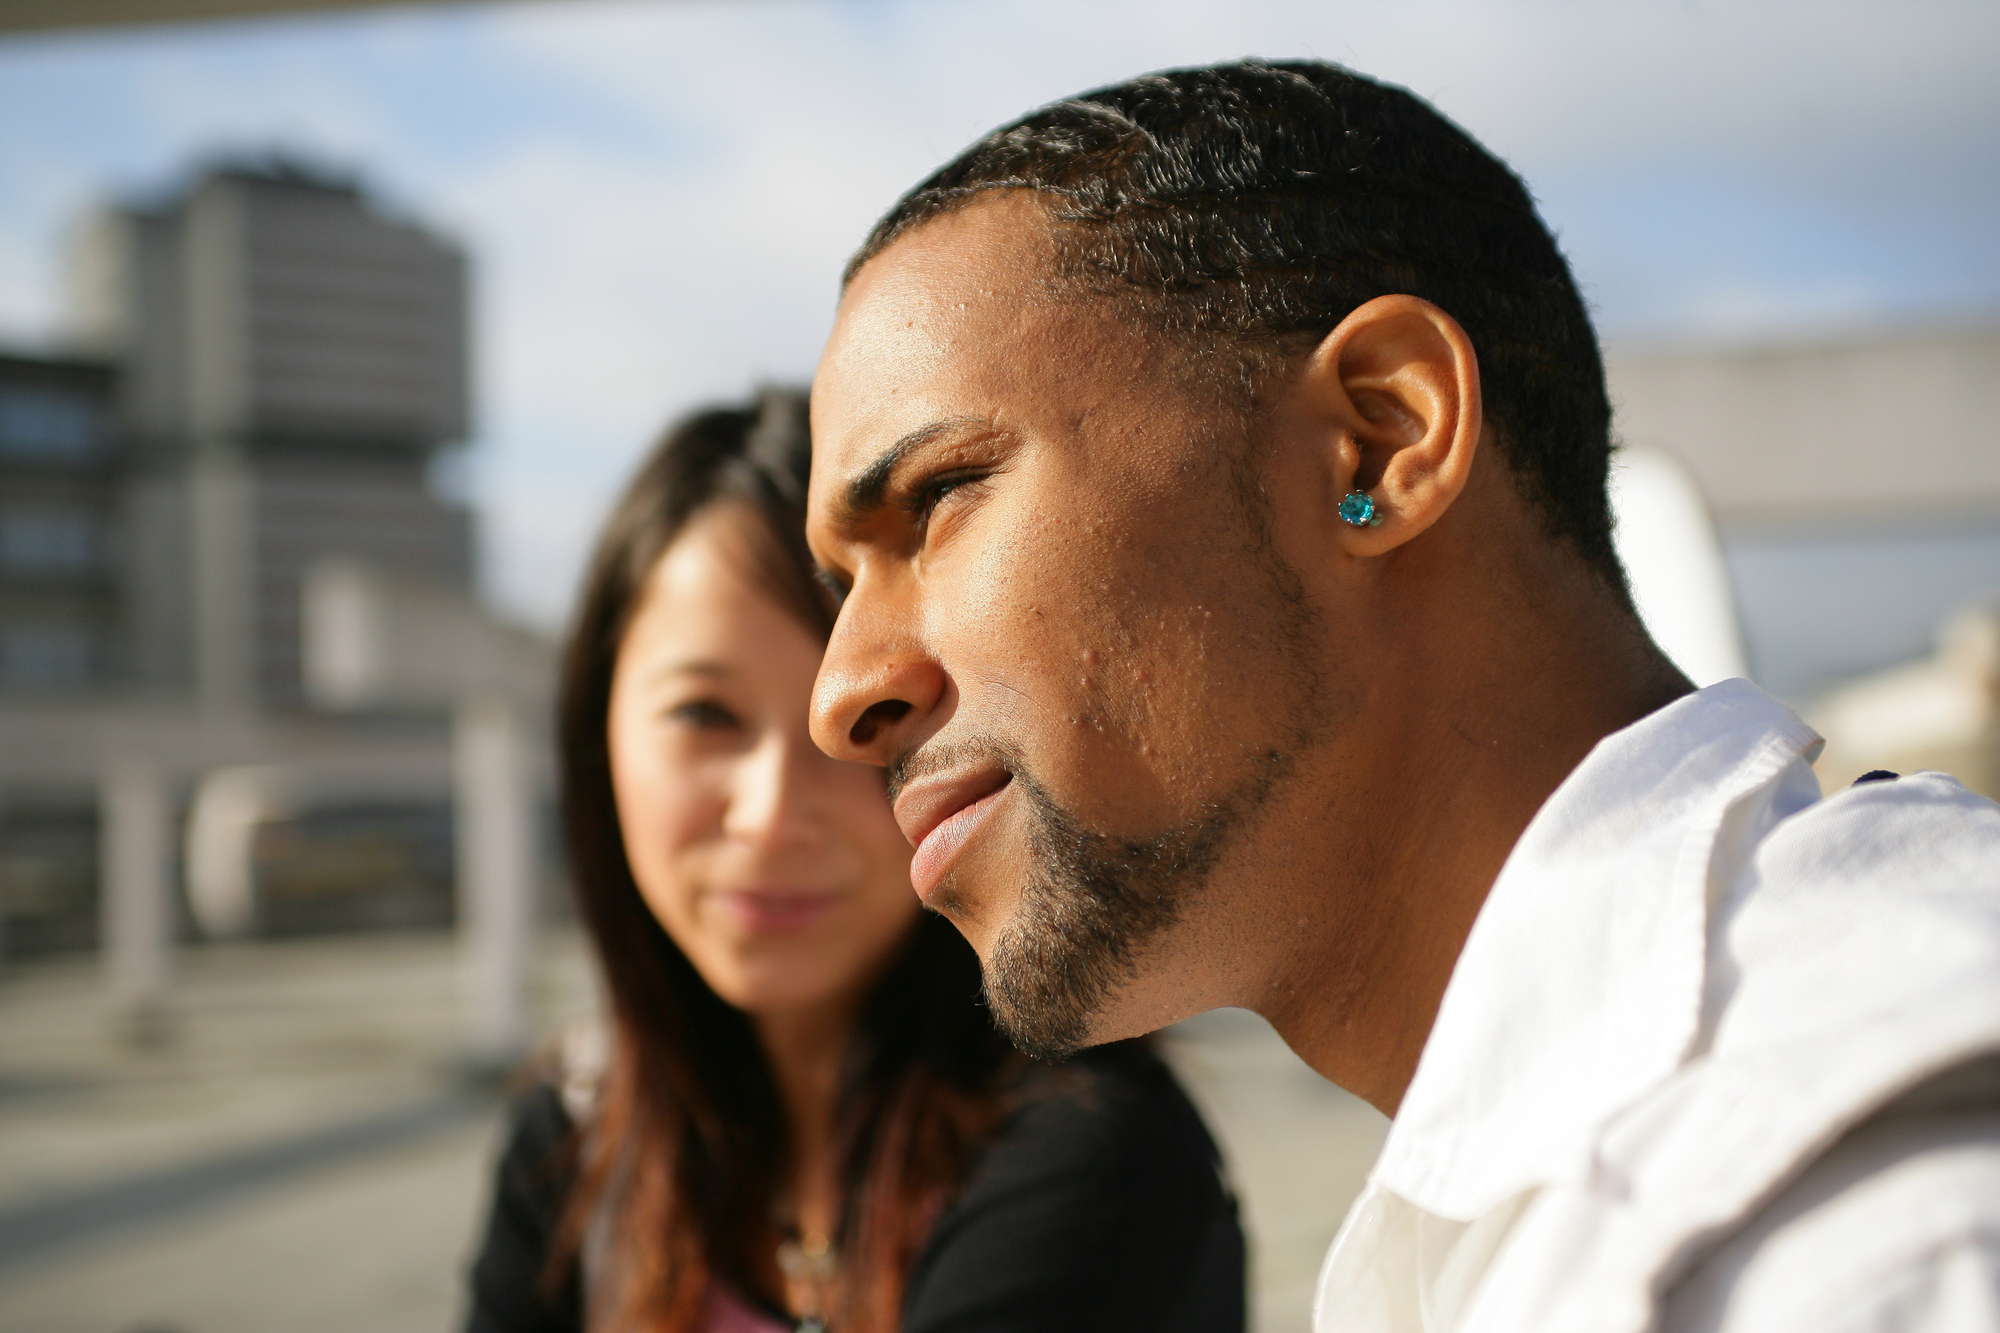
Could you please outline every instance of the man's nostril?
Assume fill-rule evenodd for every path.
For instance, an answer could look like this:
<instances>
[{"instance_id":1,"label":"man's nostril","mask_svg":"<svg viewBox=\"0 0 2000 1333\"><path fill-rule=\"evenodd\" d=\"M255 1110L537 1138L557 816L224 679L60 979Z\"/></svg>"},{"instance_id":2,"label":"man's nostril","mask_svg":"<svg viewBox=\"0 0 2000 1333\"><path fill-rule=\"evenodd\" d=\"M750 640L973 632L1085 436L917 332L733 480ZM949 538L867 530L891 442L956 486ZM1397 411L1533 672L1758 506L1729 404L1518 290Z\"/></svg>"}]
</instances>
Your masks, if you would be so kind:
<instances>
[{"instance_id":1,"label":"man's nostril","mask_svg":"<svg viewBox=\"0 0 2000 1333\"><path fill-rule=\"evenodd\" d=\"M866 745L872 742L883 728L892 725L907 715L913 707L908 702L892 699L876 703L867 708L850 730L850 740L857 745Z\"/></svg>"}]
</instances>

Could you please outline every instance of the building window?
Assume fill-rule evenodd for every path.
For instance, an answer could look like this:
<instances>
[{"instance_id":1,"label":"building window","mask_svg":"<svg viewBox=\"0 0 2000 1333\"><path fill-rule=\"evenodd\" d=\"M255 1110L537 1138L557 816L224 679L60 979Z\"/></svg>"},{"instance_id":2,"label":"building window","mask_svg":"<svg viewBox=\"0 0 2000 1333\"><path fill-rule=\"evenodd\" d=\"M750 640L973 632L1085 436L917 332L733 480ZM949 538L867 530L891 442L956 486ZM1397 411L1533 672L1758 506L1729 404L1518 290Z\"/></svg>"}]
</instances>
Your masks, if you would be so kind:
<instances>
[{"instance_id":1,"label":"building window","mask_svg":"<svg viewBox=\"0 0 2000 1333\"><path fill-rule=\"evenodd\" d=\"M97 455L101 442L101 417L97 405L84 395L56 388L18 385L0 385L0 454L17 458L65 462L84 461Z\"/></svg>"},{"instance_id":2,"label":"building window","mask_svg":"<svg viewBox=\"0 0 2000 1333\"><path fill-rule=\"evenodd\" d=\"M87 626L59 623L22 623L0 624L0 680L11 686L38 688L78 687L90 684L95 663L93 636Z\"/></svg>"},{"instance_id":3,"label":"building window","mask_svg":"<svg viewBox=\"0 0 2000 1333\"><path fill-rule=\"evenodd\" d=\"M0 568L21 574L55 576L88 574L98 568L100 549L99 525L92 514L74 509L14 506L0 509Z\"/></svg>"}]
</instances>

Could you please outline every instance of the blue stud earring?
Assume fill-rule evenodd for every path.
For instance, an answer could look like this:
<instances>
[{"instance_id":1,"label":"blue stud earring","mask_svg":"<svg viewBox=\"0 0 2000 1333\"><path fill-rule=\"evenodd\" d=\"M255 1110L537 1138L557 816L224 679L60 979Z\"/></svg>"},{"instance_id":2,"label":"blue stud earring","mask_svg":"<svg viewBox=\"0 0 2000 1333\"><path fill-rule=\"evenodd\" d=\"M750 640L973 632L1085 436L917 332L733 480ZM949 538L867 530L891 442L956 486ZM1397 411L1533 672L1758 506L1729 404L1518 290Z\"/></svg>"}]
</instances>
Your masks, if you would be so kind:
<instances>
[{"instance_id":1,"label":"blue stud earring","mask_svg":"<svg viewBox=\"0 0 2000 1333\"><path fill-rule=\"evenodd\" d=\"M1379 526L1383 521L1383 515L1379 512L1372 498L1365 492L1357 490L1344 496L1338 507L1339 518L1352 526L1363 527Z\"/></svg>"}]
</instances>

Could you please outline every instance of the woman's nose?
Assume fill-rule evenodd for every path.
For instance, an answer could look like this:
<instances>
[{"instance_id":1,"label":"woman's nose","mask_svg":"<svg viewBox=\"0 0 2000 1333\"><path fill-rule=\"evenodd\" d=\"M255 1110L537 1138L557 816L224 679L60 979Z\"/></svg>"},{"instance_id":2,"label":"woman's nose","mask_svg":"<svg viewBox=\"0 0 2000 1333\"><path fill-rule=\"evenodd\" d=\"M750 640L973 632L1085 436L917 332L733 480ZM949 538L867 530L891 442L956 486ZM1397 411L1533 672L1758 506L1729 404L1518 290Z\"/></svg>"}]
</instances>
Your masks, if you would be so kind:
<instances>
[{"instance_id":1,"label":"woman's nose","mask_svg":"<svg viewBox=\"0 0 2000 1333\"><path fill-rule=\"evenodd\" d=\"M723 827L727 835L747 842L785 844L812 841L820 832L814 789L815 770L826 767L826 759L794 732L790 737L775 732L766 734L736 765Z\"/></svg>"}]
</instances>

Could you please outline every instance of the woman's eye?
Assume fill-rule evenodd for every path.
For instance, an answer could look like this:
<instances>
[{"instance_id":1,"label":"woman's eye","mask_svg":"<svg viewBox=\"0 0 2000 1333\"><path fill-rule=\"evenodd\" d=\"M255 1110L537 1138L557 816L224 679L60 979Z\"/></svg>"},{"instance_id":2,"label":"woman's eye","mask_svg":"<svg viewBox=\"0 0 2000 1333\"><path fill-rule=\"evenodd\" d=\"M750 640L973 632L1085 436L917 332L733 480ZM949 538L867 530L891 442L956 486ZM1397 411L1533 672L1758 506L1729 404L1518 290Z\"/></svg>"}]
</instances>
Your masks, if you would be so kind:
<instances>
[{"instance_id":1,"label":"woman's eye","mask_svg":"<svg viewBox=\"0 0 2000 1333\"><path fill-rule=\"evenodd\" d=\"M694 701L678 705L669 711L668 716L675 721L698 730L708 731L732 729L739 725L739 718L722 706L710 701Z\"/></svg>"}]
</instances>

